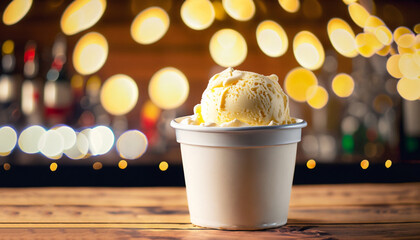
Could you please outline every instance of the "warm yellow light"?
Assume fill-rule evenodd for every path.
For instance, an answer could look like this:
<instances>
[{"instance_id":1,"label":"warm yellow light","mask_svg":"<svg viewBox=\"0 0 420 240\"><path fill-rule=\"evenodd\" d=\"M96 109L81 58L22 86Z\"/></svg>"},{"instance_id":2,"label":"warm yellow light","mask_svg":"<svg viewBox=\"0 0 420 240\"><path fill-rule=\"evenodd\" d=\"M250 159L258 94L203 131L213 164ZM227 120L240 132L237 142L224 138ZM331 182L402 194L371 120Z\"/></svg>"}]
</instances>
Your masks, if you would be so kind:
<instances>
[{"instance_id":1,"label":"warm yellow light","mask_svg":"<svg viewBox=\"0 0 420 240\"><path fill-rule=\"evenodd\" d=\"M9 155L16 145L17 140L17 136L16 131L12 128L8 126L3 126L5 127L0 127L0 156L5 156Z\"/></svg>"},{"instance_id":2,"label":"warm yellow light","mask_svg":"<svg viewBox=\"0 0 420 240\"><path fill-rule=\"evenodd\" d=\"M39 151L48 158L55 159L59 158L63 152L64 146L64 140L62 136L57 130L52 129L47 131L41 136L41 137L38 144Z\"/></svg>"},{"instance_id":3,"label":"warm yellow light","mask_svg":"<svg viewBox=\"0 0 420 240\"><path fill-rule=\"evenodd\" d=\"M123 160L120 160L118 164L118 167L121 169L126 169L128 165L127 161Z\"/></svg>"},{"instance_id":4,"label":"warm yellow light","mask_svg":"<svg viewBox=\"0 0 420 240\"><path fill-rule=\"evenodd\" d=\"M362 28L365 26L366 22L370 15L370 14L363 6L358 3L352 3L348 5L348 10L351 18L355 24Z\"/></svg>"},{"instance_id":5,"label":"warm yellow light","mask_svg":"<svg viewBox=\"0 0 420 240\"><path fill-rule=\"evenodd\" d=\"M12 0L8 5L5 10L4 9L2 20L3 18L3 23L6 25L11 25L15 24L21 20L28 12L30 9L32 5L33 0Z\"/></svg>"},{"instance_id":6,"label":"warm yellow light","mask_svg":"<svg viewBox=\"0 0 420 240\"><path fill-rule=\"evenodd\" d=\"M166 11L161 8L157 7L151 7L144 10L137 15L133 21L131 25L131 30L130 28L132 38L137 42L141 44L150 44L154 43L163 37L169 28L170 22L169 16Z\"/></svg>"},{"instance_id":7,"label":"warm yellow light","mask_svg":"<svg viewBox=\"0 0 420 240\"><path fill-rule=\"evenodd\" d=\"M346 97L348 97L353 93L354 89L354 82L353 78L349 75L344 73L339 73L341 74L337 74L332 81L332 89L337 96L345 98Z\"/></svg>"},{"instance_id":8,"label":"warm yellow light","mask_svg":"<svg viewBox=\"0 0 420 240\"><path fill-rule=\"evenodd\" d=\"M353 31L349 24L343 20L338 18L333 18L328 22L327 29L328 35L331 42L336 51L342 55L346 57L354 57L358 55L356 48L355 40L355 36Z\"/></svg>"},{"instance_id":9,"label":"warm yellow light","mask_svg":"<svg viewBox=\"0 0 420 240\"><path fill-rule=\"evenodd\" d=\"M279 3L282 8L286 11L292 13L294 13L298 11L300 7L300 1L298 0L278 0Z\"/></svg>"},{"instance_id":10,"label":"warm yellow light","mask_svg":"<svg viewBox=\"0 0 420 240\"><path fill-rule=\"evenodd\" d=\"M11 40L7 40L3 43L2 48L2 53L5 55L13 53L14 49L14 42Z\"/></svg>"},{"instance_id":11,"label":"warm yellow light","mask_svg":"<svg viewBox=\"0 0 420 240\"><path fill-rule=\"evenodd\" d=\"M167 162L166 161L162 161L159 165L159 169L162 171L166 171L167 170L169 166Z\"/></svg>"},{"instance_id":12,"label":"warm yellow light","mask_svg":"<svg viewBox=\"0 0 420 240\"><path fill-rule=\"evenodd\" d=\"M286 93L294 100L299 102L303 102L307 100L307 96L306 94L308 89L313 86L317 86L318 82L316 77L312 71L299 67L291 70L285 77L284 85Z\"/></svg>"},{"instance_id":13,"label":"warm yellow light","mask_svg":"<svg viewBox=\"0 0 420 240\"><path fill-rule=\"evenodd\" d=\"M413 48L404 48L400 46L397 46L398 52L401 55L410 53L408 54L412 54L415 53L415 49Z\"/></svg>"},{"instance_id":14,"label":"warm yellow light","mask_svg":"<svg viewBox=\"0 0 420 240\"><path fill-rule=\"evenodd\" d=\"M402 35L412 33L410 29L406 27L399 27L395 29L393 33L395 43L396 41L397 43L397 41Z\"/></svg>"},{"instance_id":15,"label":"warm yellow light","mask_svg":"<svg viewBox=\"0 0 420 240\"><path fill-rule=\"evenodd\" d=\"M223 7L223 4L219 1L212 1L212 3L215 13L215 18L220 21L224 20L226 17L226 13Z\"/></svg>"},{"instance_id":16,"label":"warm yellow light","mask_svg":"<svg viewBox=\"0 0 420 240\"><path fill-rule=\"evenodd\" d=\"M391 44L393 40L393 36L391 31L385 26L380 26L376 28L373 33L375 34L375 36L378 40L380 42L384 45L389 45Z\"/></svg>"},{"instance_id":17,"label":"warm yellow light","mask_svg":"<svg viewBox=\"0 0 420 240\"><path fill-rule=\"evenodd\" d=\"M150 99L159 107L165 109L173 109L178 107L183 104L186 100L188 96L189 92L189 84L187 79L185 75L179 70L175 68L171 67L165 67L154 74L149 82L148 91Z\"/></svg>"},{"instance_id":18,"label":"warm yellow light","mask_svg":"<svg viewBox=\"0 0 420 240\"><path fill-rule=\"evenodd\" d=\"M294 55L299 64L304 67L311 70L315 70L320 68L324 62L325 58L325 53L322 45L318 39L315 35L308 31L301 31L294 37L293 44L293 49Z\"/></svg>"},{"instance_id":19,"label":"warm yellow light","mask_svg":"<svg viewBox=\"0 0 420 240\"><path fill-rule=\"evenodd\" d=\"M367 18L367 19L364 26L364 32L369 32L374 33L376 28L380 27L381 26L385 26L385 23L379 18L375 16L372 15Z\"/></svg>"},{"instance_id":20,"label":"warm yellow light","mask_svg":"<svg viewBox=\"0 0 420 240\"><path fill-rule=\"evenodd\" d=\"M18 144L22 152L29 154L31 154L39 152L38 144L39 140L41 137L46 131L43 127L36 125L27 128L22 131L19 137Z\"/></svg>"},{"instance_id":21,"label":"warm yellow light","mask_svg":"<svg viewBox=\"0 0 420 240\"><path fill-rule=\"evenodd\" d=\"M108 54L108 45L107 41L104 36L99 33L95 32L91 32L84 35L77 43L74 49L73 54L73 63L75 70L79 73L84 75L88 75L93 73L99 70L104 64L107 58Z\"/></svg>"},{"instance_id":22,"label":"warm yellow light","mask_svg":"<svg viewBox=\"0 0 420 240\"><path fill-rule=\"evenodd\" d=\"M388 58L386 65L386 68L389 74L395 78L402 78L403 76L401 72L400 73L399 65L400 55L396 54Z\"/></svg>"},{"instance_id":23,"label":"warm yellow light","mask_svg":"<svg viewBox=\"0 0 420 240\"><path fill-rule=\"evenodd\" d=\"M375 53L381 56L385 56L389 54L391 49L391 46L390 45L386 45L381 49L379 50Z\"/></svg>"},{"instance_id":24,"label":"warm yellow light","mask_svg":"<svg viewBox=\"0 0 420 240\"><path fill-rule=\"evenodd\" d=\"M111 114L116 115L123 115L127 113L132 110L135 106L137 102L138 98L138 88L136 82L130 77L126 75L122 74L117 74L107 79L103 85L101 90L100 97L101 103L105 110Z\"/></svg>"},{"instance_id":25,"label":"warm yellow light","mask_svg":"<svg viewBox=\"0 0 420 240\"><path fill-rule=\"evenodd\" d=\"M316 166L316 161L313 159L309 159L306 164L307 168L310 169L314 169Z\"/></svg>"},{"instance_id":26,"label":"warm yellow light","mask_svg":"<svg viewBox=\"0 0 420 240\"><path fill-rule=\"evenodd\" d=\"M417 34L420 34L420 23L419 23L415 25L413 29L415 30L413 31Z\"/></svg>"},{"instance_id":27,"label":"warm yellow light","mask_svg":"<svg viewBox=\"0 0 420 240\"><path fill-rule=\"evenodd\" d=\"M58 164L54 162L50 164L50 169L53 173L54 172L57 170L58 166Z\"/></svg>"},{"instance_id":28,"label":"warm yellow light","mask_svg":"<svg viewBox=\"0 0 420 240\"><path fill-rule=\"evenodd\" d=\"M77 160L84 158L88 153L89 147L89 141L86 135L82 133L77 133L76 136L76 142L73 146L73 147L67 150L64 150L64 154L66 154L70 159Z\"/></svg>"},{"instance_id":29,"label":"warm yellow light","mask_svg":"<svg viewBox=\"0 0 420 240\"><path fill-rule=\"evenodd\" d=\"M410 48L414 45L415 41L415 35L412 33L408 33L401 35L396 41L397 45L403 48Z\"/></svg>"},{"instance_id":30,"label":"warm yellow light","mask_svg":"<svg viewBox=\"0 0 420 240\"><path fill-rule=\"evenodd\" d=\"M307 102L312 108L316 109L320 109L324 107L327 104L329 97L328 93L324 87L320 86L312 86L308 88L307 93Z\"/></svg>"},{"instance_id":31,"label":"warm yellow light","mask_svg":"<svg viewBox=\"0 0 420 240\"><path fill-rule=\"evenodd\" d=\"M208 0L185 0L181 7L181 17L184 23L189 27L195 30L200 30L208 28L213 22L215 18L215 12L212 3Z\"/></svg>"},{"instance_id":32,"label":"warm yellow light","mask_svg":"<svg viewBox=\"0 0 420 240\"><path fill-rule=\"evenodd\" d=\"M343 1L346 5L350 5L349 4L357 2L359 0L343 0Z\"/></svg>"},{"instance_id":33,"label":"warm yellow light","mask_svg":"<svg viewBox=\"0 0 420 240\"><path fill-rule=\"evenodd\" d=\"M362 169L367 169L369 166L369 161L365 159L361 161L360 165Z\"/></svg>"},{"instance_id":34,"label":"warm yellow light","mask_svg":"<svg viewBox=\"0 0 420 240\"><path fill-rule=\"evenodd\" d=\"M372 56L379 50L383 48L383 44L377 39L373 33L359 33L356 37L355 41L356 43L357 50L361 56L368 58Z\"/></svg>"},{"instance_id":35,"label":"warm yellow light","mask_svg":"<svg viewBox=\"0 0 420 240\"><path fill-rule=\"evenodd\" d=\"M267 20L260 23L257 28L256 32L257 42L261 50L267 55L271 57L278 57L284 54L288 47L288 39L285 31L279 24L271 20Z\"/></svg>"},{"instance_id":36,"label":"warm yellow light","mask_svg":"<svg viewBox=\"0 0 420 240\"><path fill-rule=\"evenodd\" d=\"M71 79L71 81L70 79L72 89L82 90L84 85L84 80L82 76L78 74L74 74Z\"/></svg>"},{"instance_id":37,"label":"warm yellow light","mask_svg":"<svg viewBox=\"0 0 420 240\"><path fill-rule=\"evenodd\" d=\"M416 51L413 55L414 62L419 66L420 66L420 51Z\"/></svg>"},{"instance_id":38,"label":"warm yellow light","mask_svg":"<svg viewBox=\"0 0 420 240\"><path fill-rule=\"evenodd\" d=\"M137 130L130 130L125 132L121 135L117 141L117 149L121 157L127 159L136 159L140 157L144 154L147 149L148 143L148 141L145 135L141 132Z\"/></svg>"},{"instance_id":39,"label":"warm yellow light","mask_svg":"<svg viewBox=\"0 0 420 240\"><path fill-rule=\"evenodd\" d=\"M386 168L390 168L392 165L392 161L388 159L387 161L386 159L385 166Z\"/></svg>"},{"instance_id":40,"label":"warm yellow light","mask_svg":"<svg viewBox=\"0 0 420 240\"><path fill-rule=\"evenodd\" d=\"M398 82L397 86L397 90L401 97L407 100L414 101L419 99L420 97L420 80L414 80L406 78L401 78Z\"/></svg>"},{"instance_id":41,"label":"warm yellow light","mask_svg":"<svg viewBox=\"0 0 420 240\"><path fill-rule=\"evenodd\" d=\"M103 165L101 162L97 162L93 163L92 167L94 170L98 170L102 169Z\"/></svg>"},{"instance_id":42,"label":"warm yellow light","mask_svg":"<svg viewBox=\"0 0 420 240\"><path fill-rule=\"evenodd\" d=\"M221 66L226 67L234 67L242 63L245 59L247 55L247 44L245 40L242 35L238 32L232 29L223 29L216 32L211 38L209 47L211 56L214 61Z\"/></svg>"},{"instance_id":43,"label":"warm yellow light","mask_svg":"<svg viewBox=\"0 0 420 240\"><path fill-rule=\"evenodd\" d=\"M106 0L75 0L67 7L62 16L60 22L61 30L67 35L73 35L89 28L96 24L102 16L106 8Z\"/></svg>"},{"instance_id":44,"label":"warm yellow light","mask_svg":"<svg viewBox=\"0 0 420 240\"><path fill-rule=\"evenodd\" d=\"M142 116L143 116L148 119L155 121L158 119L161 113L161 109L155 105L152 101L148 100L144 103L144 104L142 108Z\"/></svg>"},{"instance_id":45,"label":"warm yellow light","mask_svg":"<svg viewBox=\"0 0 420 240\"><path fill-rule=\"evenodd\" d=\"M11 169L11 165L9 163L5 163L3 164L3 168L5 171L9 171Z\"/></svg>"},{"instance_id":46,"label":"warm yellow light","mask_svg":"<svg viewBox=\"0 0 420 240\"><path fill-rule=\"evenodd\" d=\"M403 76L406 78L420 81L420 66L416 64L415 59L416 54L412 54L408 53L406 54L400 55L399 64L398 62L399 69Z\"/></svg>"},{"instance_id":47,"label":"warm yellow light","mask_svg":"<svg viewBox=\"0 0 420 240\"><path fill-rule=\"evenodd\" d=\"M222 3L225 10L228 14L230 16L235 19L239 21L247 21L251 19L254 16L255 12L255 5L253 0L222 0Z\"/></svg>"}]
</instances>

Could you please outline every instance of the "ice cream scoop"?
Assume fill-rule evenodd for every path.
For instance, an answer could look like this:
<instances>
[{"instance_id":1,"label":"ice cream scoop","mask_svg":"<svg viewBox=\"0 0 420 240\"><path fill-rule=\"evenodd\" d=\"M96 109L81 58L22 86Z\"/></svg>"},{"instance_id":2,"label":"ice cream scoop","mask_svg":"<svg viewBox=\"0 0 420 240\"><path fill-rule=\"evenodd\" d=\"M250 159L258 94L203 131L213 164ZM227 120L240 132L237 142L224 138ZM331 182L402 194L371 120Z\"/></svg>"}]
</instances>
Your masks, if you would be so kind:
<instances>
[{"instance_id":1,"label":"ice cream scoop","mask_svg":"<svg viewBox=\"0 0 420 240\"><path fill-rule=\"evenodd\" d=\"M290 124L294 121L290 118L289 102L288 97L283 91L278 82L278 77L274 74L267 76L252 72L236 70L232 68L227 69L215 75L210 79L207 87L202 95L201 104L194 106L194 116L184 119L183 123L196 125L229 127L240 126L260 126Z\"/></svg>"}]
</instances>

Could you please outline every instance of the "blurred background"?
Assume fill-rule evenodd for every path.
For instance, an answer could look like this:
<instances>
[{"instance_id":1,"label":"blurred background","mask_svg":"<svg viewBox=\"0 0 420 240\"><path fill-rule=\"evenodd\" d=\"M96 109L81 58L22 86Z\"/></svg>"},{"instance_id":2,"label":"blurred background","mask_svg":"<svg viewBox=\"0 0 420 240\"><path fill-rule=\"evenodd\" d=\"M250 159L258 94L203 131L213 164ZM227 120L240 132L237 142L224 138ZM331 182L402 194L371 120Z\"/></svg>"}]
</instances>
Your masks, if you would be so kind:
<instances>
[{"instance_id":1,"label":"blurred background","mask_svg":"<svg viewBox=\"0 0 420 240\"><path fill-rule=\"evenodd\" d=\"M282 87L290 97L291 115L308 121L298 150L295 183L376 182L420 181L420 56L420 2L413 0L390 1L356 0L333 1L319 0L186 0L132 0L116 1L94 0L48 0L42 1L15 0L0 2L2 17L0 28L1 62L0 75L0 186L80 185L143 186L184 184L180 149L169 123L175 117L192 114L210 77L228 67L269 75L276 74Z\"/></svg>"}]
</instances>

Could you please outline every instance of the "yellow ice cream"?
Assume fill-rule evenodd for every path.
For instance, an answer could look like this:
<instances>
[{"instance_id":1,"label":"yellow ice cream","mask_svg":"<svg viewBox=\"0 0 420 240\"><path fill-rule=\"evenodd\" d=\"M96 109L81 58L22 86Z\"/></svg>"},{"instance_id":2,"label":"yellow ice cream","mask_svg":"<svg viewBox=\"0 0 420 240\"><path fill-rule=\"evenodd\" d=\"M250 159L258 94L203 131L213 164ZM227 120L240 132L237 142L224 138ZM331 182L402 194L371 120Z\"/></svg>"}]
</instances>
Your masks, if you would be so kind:
<instances>
[{"instance_id":1,"label":"yellow ice cream","mask_svg":"<svg viewBox=\"0 0 420 240\"><path fill-rule=\"evenodd\" d=\"M201 103L195 106L193 116L184 120L184 123L208 126L220 126L224 127L243 126L262 126L288 124L292 123L290 116L288 97L283 91L278 82L278 77L275 75L266 76L251 72L235 70L233 68L229 68L213 76L210 80L207 87L203 93Z\"/></svg>"}]
</instances>

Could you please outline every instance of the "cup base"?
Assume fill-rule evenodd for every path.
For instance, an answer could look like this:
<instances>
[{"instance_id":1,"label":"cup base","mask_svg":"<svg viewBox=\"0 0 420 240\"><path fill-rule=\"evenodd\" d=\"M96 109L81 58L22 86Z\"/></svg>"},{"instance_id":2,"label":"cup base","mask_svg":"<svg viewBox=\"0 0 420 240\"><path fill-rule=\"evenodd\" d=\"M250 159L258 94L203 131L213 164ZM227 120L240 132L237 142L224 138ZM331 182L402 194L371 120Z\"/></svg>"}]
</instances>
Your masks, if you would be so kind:
<instances>
[{"instance_id":1,"label":"cup base","mask_svg":"<svg viewBox=\"0 0 420 240\"><path fill-rule=\"evenodd\" d=\"M249 231L260 230L276 228L283 226L287 224L287 220L283 222L277 223L270 223L253 226L243 226L231 225L212 223L214 224L208 223L202 223L192 220L191 219L192 224L197 227L204 228L212 229L227 230L236 231L234 230Z\"/></svg>"}]
</instances>

